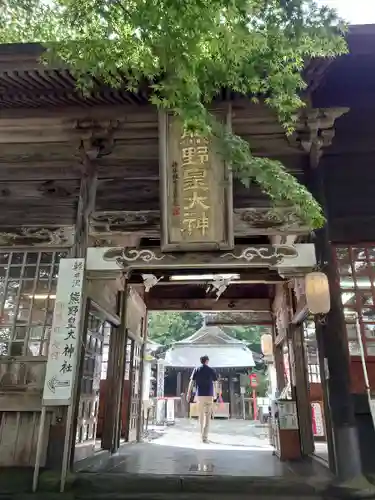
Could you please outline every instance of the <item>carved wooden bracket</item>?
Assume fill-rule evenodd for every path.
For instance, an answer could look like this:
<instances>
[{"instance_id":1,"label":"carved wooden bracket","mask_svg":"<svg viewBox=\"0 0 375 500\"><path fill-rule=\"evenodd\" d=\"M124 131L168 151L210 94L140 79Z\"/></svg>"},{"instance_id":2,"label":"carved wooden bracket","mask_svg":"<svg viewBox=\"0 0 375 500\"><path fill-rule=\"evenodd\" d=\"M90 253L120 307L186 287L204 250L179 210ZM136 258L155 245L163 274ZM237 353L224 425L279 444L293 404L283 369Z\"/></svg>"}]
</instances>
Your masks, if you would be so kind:
<instances>
[{"instance_id":1,"label":"carved wooden bracket","mask_svg":"<svg viewBox=\"0 0 375 500\"><path fill-rule=\"evenodd\" d=\"M323 149L331 145L335 134L334 125L336 120L348 112L350 108L327 108L307 109L303 110L296 125L296 130L292 140L298 143L301 148L310 155L310 162L313 169L317 166L323 153Z\"/></svg>"},{"instance_id":2,"label":"carved wooden bracket","mask_svg":"<svg viewBox=\"0 0 375 500\"><path fill-rule=\"evenodd\" d=\"M98 241L98 246L105 244L114 246L115 237L121 245L121 238L134 233L151 235L157 237L160 235L160 213L157 209L147 211L104 211L92 213L90 217L90 234L94 239ZM287 233L304 234L309 230L293 211L293 209L289 207L274 209L264 207L262 208L242 208L234 210L233 215L234 232L237 237L253 234L278 234Z\"/></svg>"},{"instance_id":3,"label":"carved wooden bracket","mask_svg":"<svg viewBox=\"0 0 375 500\"><path fill-rule=\"evenodd\" d=\"M61 227L57 226L53 226L49 227L13 227L3 228L3 230L0 234L0 246L28 246L69 247L73 244L75 232L74 226L65 226Z\"/></svg>"},{"instance_id":4,"label":"carved wooden bracket","mask_svg":"<svg viewBox=\"0 0 375 500\"><path fill-rule=\"evenodd\" d=\"M88 159L93 160L108 155L113 151L114 143L114 132L118 127L120 122L116 120L94 121L96 120L78 120L75 125L76 130L81 132L82 141L80 147L80 153L85 155Z\"/></svg>"}]
</instances>

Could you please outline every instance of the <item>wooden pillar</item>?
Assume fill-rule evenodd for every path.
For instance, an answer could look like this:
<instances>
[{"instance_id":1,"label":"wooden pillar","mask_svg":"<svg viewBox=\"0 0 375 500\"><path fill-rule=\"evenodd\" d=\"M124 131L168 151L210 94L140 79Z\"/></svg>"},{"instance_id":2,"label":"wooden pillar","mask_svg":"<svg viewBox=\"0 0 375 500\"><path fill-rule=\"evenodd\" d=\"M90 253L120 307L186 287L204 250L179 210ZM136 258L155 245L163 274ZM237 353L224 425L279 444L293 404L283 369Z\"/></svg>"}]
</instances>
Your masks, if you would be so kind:
<instances>
[{"instance_id":1,"label":"wooden pillar","mask_svg":"<svg viewBox=\"0 0 375 500\"><path fill-rule=\"evenodd\" d=\"M294 352L295 374L295 385L296 383L295 392L297 405L298 419L300 432L301 446L301 451L303 456L308 456L314 452L314 441L312 425L312 416L311 407L308 389L308 379L307 366L305 358L303 335L303 329L302 325L291 325L291 330L292 344Z\"/></svg>"},{"instance_id":2,"label":"wooden pillar","mask_svg":"<svg viewBox=\"0 0 375 500\"><path fill-rule=\"evenodd\" d=\"M236 416L235 413L235 406L234 389L234 385L233 374L230 372L228 372L228 380L229 392L230 412L230 417L233 418Z\"/></svg>"},{"instance_id":3,"label":"wooden pillar","mask_svg":"<svg viewBox=\"0 0 375 500\"><path fill-rule=\"evenodd\" d=\"M110 339L108 365L106 384L106 395L104 417L102 439L102 448L111 451L113 450L115 428L117 421L115 409L117 404L118 378L117 372L118 370L118 360L120 357L120 353L123 348L123 338L119 327L112 330Z\"/></svg>"},{"instance_id":4,"label":"wooden pillar","mask_svg":"<svg viewBox=\"0 0 375 500\"><path fill-rule=\"evenodd\" d=\"M49 466L60 468L62 461L62 455L66 431L71 425L72 429L70 440L70 446L68 458L68 463L72 464L74 460L74 453L76 436L77 420L81 390L81 375L83 367L85 346L85 338L87 327L86 323L88 310L87 309L88 302L86 293L84 292L82 308L82 313L83 317L81 321L80 343L82 350L76 369L77 374L75 383L72 416L72 420L67 422L67 408L63 408L59 409L59 417L54 424L51 425L50 429L47 454L47 461ZM69 255L72 258L85 258L88 244L89 224L89 216L95 207L95 203L97 182L97 174L94 160L97 158L99 151L97 148L90 148L86 149L87 144L82 141L80 148L82 173L76 219L75 235L74 242Z\"/></svg>"},{"instance_id":5,"label":"wooden pillar","mask_svg":"<svg viewBox=\"0 0 375 500\"><path fill-rule=\"evenodd\" d=\"M127 315L129 292L128 281L128 277L125 276L123 292L121 294L121 312L120 317L121 323L119 328L120 332L119 351L116 371L117 375L115 385L116 390L115 403L114 409L115 413L114 421L113 440L112 452L115 453L118 449L120 445L122 425L122 415L123 401L124 383L126 364L128 332L127 331ZM131 391L129 391L129 397L131 397Z\"/></svg>"},{"instance_id":6,"label":"wooden pillar","mask_svg":"<svg viewBox=\"0 0 375 500\"><path fill-rule=\"evenodd\" d=\"M141 441L141 436L143 427L144 417L144 409L143 402L146 395L143 394L144 378L145 357L146 353L147 333L147 311L146 316L142 318L142 333L143 341L141 349L140 373L139 382L140 389L139 406L139 411L137 425L137 442ZM147 397L148 400L148 394Z\"/></svg>"},{"instance_id":7,"label":"wooden pillar","mask_svg":"<svg viewBox=\"0 0 375 500\"><path fill-rule=\"evenodd\" d=\"M82 174L76 220L75 235L75 240L71 252L72 257L79 258L85 258L88 245L89 229L89 218L91 213L95 210L95 206L97 185L97 171L95 163L93 160L98 157L99 150L95 149L86 148L83 142L80 149L82 161Z\"/></svg>"},{"instance_id":8,"label":"wooden pillar","mask_svg":"<svg viewBox=\"0 0 375 500\"><path fill-rule=\"evenodd\" d=\"M327 220L326 225L321 229L315 231L315 245L318 265L321 271L327 274L329 282L331 307L329 312L324 319L316 318L316 328L320 362L321 379L325 397L328 401L333 430L331 442L328 440L330 456L334 454L336 473L341 481L345 482L361 475L362 470L358 436L355 421L353 402L350 391L350 361L345 321L341 299L340 283L332 248L330 242L329 217L325 200L324 171L324 163L320 162L311 162L308 178L308 185L313 194L323 207Z\"/></svg>"},{"instance_id":9,"label":"wooden pillar","mask_svg":"<svg viewBox=\"0 0 375 500\"><path fill-rule=\"evenodd\" d=\"M176 396L179 397L181 396L182 390L182 376L181 371L178 371L177 374L176 392Z\"/></svg>"},{"instance_id":10,"label":"wooden pillar","mask_svg":"<svg viewBox=\"0 0 375 500\"><path fill-rule=\"evenodd\" d=\"M304 344L303 327L301 324L297 325L290 323L296 309L297 309L292 290L289 286L285 286L286 300L287 308L289 312L289 317L288 336L291 341L291 348L293 352L293 369L295 374L294 381L295 386L293 390L297 405L298 420L300 433L301 449L302 456L308 456L314 452L314 439L312 425L312 416L308 386L308 374L307 367Z\"/></svg>"},{"instance_id":11,"label":"wooden pillar","mask_svg":"<svg viewBox=\"0 0 375 500\"><path fill-rule=\"evenodd\" d=\"M277 387L277 394L278 396L285 386L284 365L283 355L282 348L282 344L278 346L276 342L277 336L276 327L273 321L272 329L273 333L273 342L274 360L276 373Z\"/></svg>"},{"instance_id":12,"label":"wooden pillar","mask_svg":"<svg viewBox=\"0 0 375 500\"><path fill-rule=\"evenodd\" d=\"M129 442L130 436L130 422L132 407L131 409L132 403L132 391L134 380L134 373L135 375L134 366L135 340L131 338L131 347L130 352L128 358L127 346L125 353L126 354L125 359L126 359L125 364L128 363L129 365L129 386L128 403L126 417L125 440ZM119 436L118 445L120 442L120 438ZM121 410L120 417L121 417L122 412ZM124 375L123 378L124 381Z\"/></svg>"}]
</instances>

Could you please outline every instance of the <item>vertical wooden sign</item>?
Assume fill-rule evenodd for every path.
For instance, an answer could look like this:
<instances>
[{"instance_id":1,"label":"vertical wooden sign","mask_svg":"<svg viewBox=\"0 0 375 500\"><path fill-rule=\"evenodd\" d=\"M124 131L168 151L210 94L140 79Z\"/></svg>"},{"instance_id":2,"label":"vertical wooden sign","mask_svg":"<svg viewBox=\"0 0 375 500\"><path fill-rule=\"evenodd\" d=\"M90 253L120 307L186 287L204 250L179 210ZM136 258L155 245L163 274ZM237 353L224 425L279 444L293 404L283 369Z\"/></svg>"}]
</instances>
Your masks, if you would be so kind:
<instances>
[{"instance_id":1,"label":"vertical wooden sign","mask_svg":"<svg viewBox=\"0 0 375 500\"><path fill-rule=\"evenodd\" d=\"M230 168L218 152L214 141L203 137L184 134L182 124L176 117L160 112L159 119L160 169L162 230L161 247L162 251L182 251L223 250L232 249L234 245L233 228L233 212L232 179Z\"/></svg>"}]
</instances>

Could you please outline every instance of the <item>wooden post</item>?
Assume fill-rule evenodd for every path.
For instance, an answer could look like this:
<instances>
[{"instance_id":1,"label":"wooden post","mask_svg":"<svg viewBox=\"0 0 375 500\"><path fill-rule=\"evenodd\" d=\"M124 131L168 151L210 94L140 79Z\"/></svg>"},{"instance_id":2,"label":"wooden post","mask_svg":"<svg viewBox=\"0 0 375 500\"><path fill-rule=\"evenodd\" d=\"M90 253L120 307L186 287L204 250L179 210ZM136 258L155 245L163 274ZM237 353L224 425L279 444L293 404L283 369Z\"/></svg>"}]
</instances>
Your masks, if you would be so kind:
<instances>
[{"instance_id":1,"label":"wooden post","mask_svg":"<svg viewBox=\"0 0 375 500\"><path fill-rule=\"evenodd\" d=\"M253 407L253 417L254 421L257 420L258 415L257 404L257 395L256 390L254 387L252 391Z\"/></svg>"},{"instance_id":2,"label":"wooden post","mask_svg":"<svg viewBox=\"0 0 375 500\"><path fill-rule=\"evenodd\" d=\"M120 352L123 347L123 340L120 327L112 329L110 340L109 351L108 367L106 383L106 395L104 417L102 436L102 448L108 450L112 450L114 441L114 431L117 421L115 412L115 408L117 403L118 378L117 362L120 356Z\"/></svg>"},{"instance_id":3,"label":"wooden post","mask_svg":"<svg viewBox=\"0 0 375 500\"><path fill-rule=\"evenodd\" d=\"M88 234L89 230L88 225L89 215L95 209L96 181L97 177L95 164L92 160L96 158L98 154L98 150L94 148L86 150L84 142L81 142L80 151L82 162L82 174L76 220L76 228L74 242L70 252L70 257L75 258L85 258L88 244ZM67 431L72 428L68 453L64 458L67 464L73 465L75 442L76 437L75 433L79 402L80 394L80 376L84 355L83 353L80 358L77 369L76 391L72 405L71 417L69 420L66 409L62 409L62 421L55 425L51 425L48 447L51 461L57 465L62 463L63 459L61 452ZM82 346L86 330L86 320L83 318L80 335ZM84 296L82 309L83 313L87 315L87 298L84 286Z\"/></svg>"},{"instance_id":4,"label":"wooden post","mask_svg":"<svg viewBox=\"0 0 375 500\"><path fill-rule=\"evenodd\" d=\"M176 392L176 396L179 397L181 396L182 390L182 376L181 371L178 371L177 374Z\"/></svg>"},{"instance_id":5,"label":"wooden post","mask_svg":"<svg viewBox=\"0 0 375 500\"><path fill-rule=\"evenodd\" d=\"M82 166L82 173L77 211L74 243L70 253L73 258L86 258L86 253L88 245L89 225L89 215L95 210L95 206L97 183L97 172L96 165L94 161L98 156L99 152L98 148L92 148L90 144L82 141L80 147L80 151ZM81 323L82 327L80 334L82 344L82 352L77 371L78 377L77 387L75 397L72 406L72 422L67 421L67 426L73 426L73 431L71 437L69 458L70 466L73 466L77 421L81 391L81 386L80 382L82 374L85 351L85 339L87 332L87 321L89 309L89 304L86 290L86 286L84 286L83 310L85 315L84 319Z\"/></svg>"},{"instance_id":6,"label":"wooden post","mask_svg":"<svg viewBox=\"0 0 375 500\"><path fill-rule=\"evenodd\" d=\"M230 406L230 418L234 418L236 415L235 409L234 394L234 383L233 376L231 372L229 372L228 375L229 398Z\"/></svg>"},{"instance_id":7,"label":"wooden post","mask_svg":"<svg viewBox=\"0 0 375 500\"><path fill-rule=\"evenodd\" d=\"M76 220L75 241L71 251L72 256L84 258L86 257L86 250L88 245L89 225L89 216L95 209L95 205L97 185L97 170L94 160L97 156L99 152L98 150L86 150L84 143L82 142L80 150L82 161L82 174Z\"/></svg>"},{"instance_id":8,"label":"wooden post","mask_svg":"<svg viewBox=\"0 0 375 500\"><path fill-rule=\"evenodd\" d=\"M329 216L326 205L324 185L324 171L323 162L312 162L309 170L308 185L312 193L322 206L327 219L326 226L315 232L315 242L317 261L321 271L326 273L329 281L331 308L329 312L323 320L316 318L316 330L319 353L321 380L325 398L328 403L328 413L325 406L325 413L331 415L333 432L331 436L327 425L327 435L331 468L336 470L336 474L343 483L350 481L361 475L362 471L359 443L355 421L354 408L350 390L350 361L345 321L341 299L340 283L329 235ZM335 456L335 466L332 460Z\"/></svg>"},{"instance_id":9,"label":"wooden post","mask_svg":"<svg viewBox=\"0 0 375 500\"><path fill-rule=\"evenodd\" d=\"M273 346L275 365L277 384L277 395L283 390L285 386L284 365L282 349L282 346L276 344L276 326L273 320L272 328L273 342Z\"/></svg>"},{"instance_id":10,"label":"wooden post","mask_svg":"<svg viewBox=\"0 0 375 500\"><path fill-rule=\"evenodd\" d=\"M147 311L146 316L142 318L142 332L143 342L141 348L141 355L139 381L140 390L139 403L138 417L137 426L137 443L141 440L142 427L143 427L144 414L143 401L145 396L143 392L144 386L144 373L145 361L147 338Z\"/></svg>"},{"instance_id":11,"label":"wooden post","mask_svg":"<svg viewBox=\"0 0 375 500\"><path fill-rule=\"evenodd\" d=\"M305 358L303 338L303 330L301 325L291 325L292 344L294 352L295 374L296 374L295 381L296 384L295 391L297 405L301 444L301 452L303 456L310 456L314 451L314 441L312 425L312 415L308 389L308 382L307 367Z\"/></svg>"},{"instance_id":12,"label":"wooden post","mask_svg":"<svg viewBox=\"0 0 375 500\"><path fill-rule=\"evenodd\" d=\"M127 317L128 295L129 291L128 286L128 277L125 276L123 292L121 294L121 313L120 317L121 323L120 328L119 354L117 368L117 375L115 384L116 398L114 409L115 413L114 424L114 429L113 433L114 437L112 445L112 451L113 453L117 451L120 445L122 425L123 392L124 388L124 381L126 365L127 345L128 334L127 333Z\"/></svg>"},{"instance_id":13,"label":"wooden post","mask_svg":"<svg viewBox=\"0 0 375 500\"><path fill-rule=\"evenodd\" d=\"M295 375L294 382L295 386L294 391L297 405L301 447L301 455L308 456L314 452L314 441L312 425L312 416L308 388L308 381L307 366L305 357L303 333L303 329L302 325L294 325L289 322L288 331L288 335L292 341L291 344L293 352L293 357L294 366L290 369L294 369ZM290 287L285 287L287 305L289 311L295 311L296 307ZM293 319L289 316L289 320Z\"/></svg>"}]
</instances>

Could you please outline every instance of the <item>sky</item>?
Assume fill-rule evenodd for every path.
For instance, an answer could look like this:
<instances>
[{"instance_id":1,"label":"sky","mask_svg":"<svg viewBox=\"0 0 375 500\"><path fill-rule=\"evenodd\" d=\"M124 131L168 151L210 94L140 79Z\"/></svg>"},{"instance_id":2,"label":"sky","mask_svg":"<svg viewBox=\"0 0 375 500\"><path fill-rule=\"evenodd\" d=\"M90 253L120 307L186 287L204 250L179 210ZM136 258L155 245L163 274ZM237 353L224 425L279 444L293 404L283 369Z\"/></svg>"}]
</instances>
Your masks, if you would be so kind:
<instances>
[{"instance_id":1,"label":"sky","mask_svg":"<svg viewBox=\"0 0 375 500\"><path fill-rule=\"evenodd\" d=\"M317 3L324 5L324 4L336 9L341 17L350 24L375 24L375 0L317 0Z\"/></svg>"}]
</instances>

